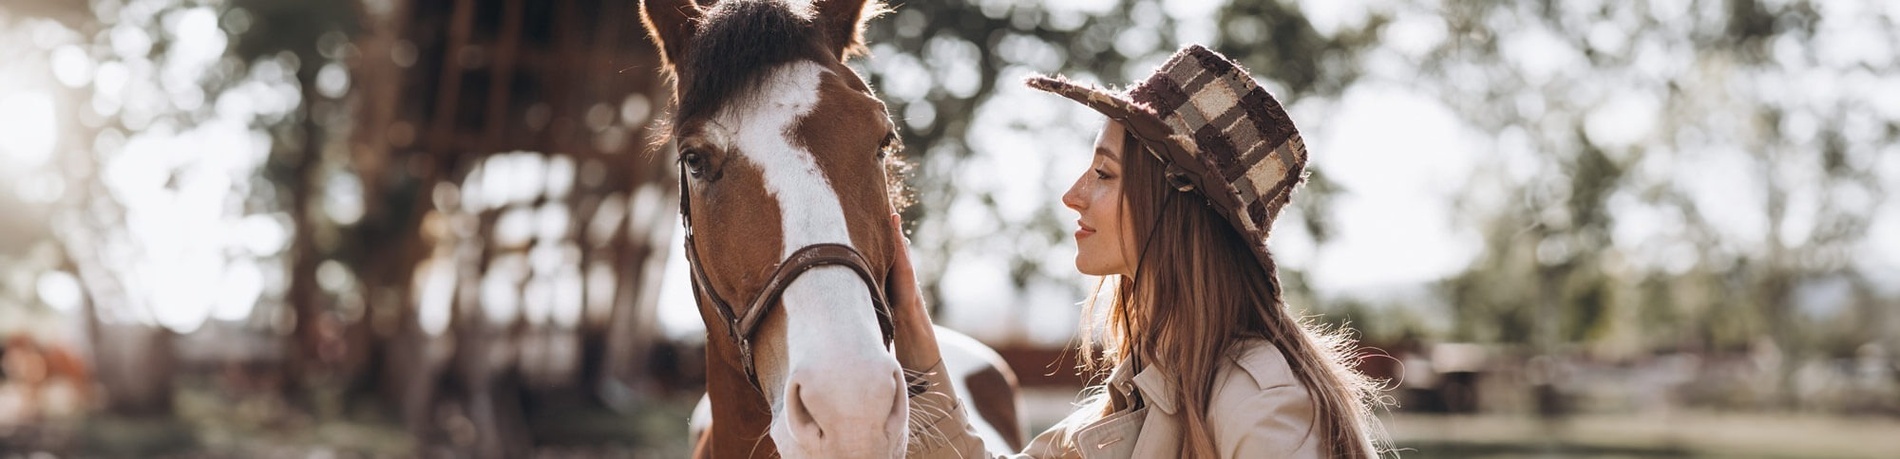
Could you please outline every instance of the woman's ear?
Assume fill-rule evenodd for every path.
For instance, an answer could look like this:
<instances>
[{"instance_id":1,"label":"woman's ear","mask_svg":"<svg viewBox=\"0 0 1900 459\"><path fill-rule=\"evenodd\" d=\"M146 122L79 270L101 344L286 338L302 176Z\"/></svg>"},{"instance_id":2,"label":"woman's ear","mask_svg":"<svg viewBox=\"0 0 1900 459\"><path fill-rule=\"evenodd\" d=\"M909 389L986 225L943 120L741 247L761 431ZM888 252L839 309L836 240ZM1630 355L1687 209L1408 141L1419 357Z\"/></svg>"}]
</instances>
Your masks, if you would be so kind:
<instances>
[{"instance_id":1,"label":"woman's ear","mask_svg":"<svg viewBox=\"0 0 1900 459\"><path fill-rule=\"evenodd\" d=\"M842 61L868 52L863 43L862 32L864 24L871 19L891 11L881 0L814 0L814 8L817 22L826 34L830 50Z\"/></svg>"},{"instance_id":2,"label":"woman's ear","mask_svg":"<svg viewBox=\"0 0 1900 459\"><path fill-rule=\"evenodd\" d=\"M641 20L648 34L662 53L662 62L669 67L675 65L681 58L690 41L697 30L698 22L704 15L704 9L693 0L641 0Z\"/></svg>"}]
</instances>

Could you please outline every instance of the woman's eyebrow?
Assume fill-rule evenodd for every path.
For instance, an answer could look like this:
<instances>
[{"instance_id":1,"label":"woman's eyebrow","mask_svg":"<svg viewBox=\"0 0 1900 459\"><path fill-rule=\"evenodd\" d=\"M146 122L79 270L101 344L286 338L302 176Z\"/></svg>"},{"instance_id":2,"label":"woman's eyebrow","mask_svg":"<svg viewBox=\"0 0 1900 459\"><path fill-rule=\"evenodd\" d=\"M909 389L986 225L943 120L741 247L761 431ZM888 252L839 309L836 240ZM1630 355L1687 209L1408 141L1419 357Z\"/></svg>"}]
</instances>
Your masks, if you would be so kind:
<instances>
[{"instance_id":1,"label":"woman's eyebrow","mask_svg":"<svg viewBox=\"0 0 1900 459\"><path fill-rule=\"evenodd\" d=\"M1119 154L1103 147L1097 147L1095 150L1095 155L1106 157L1119 164Z\"/></svg>"}]
</instances>

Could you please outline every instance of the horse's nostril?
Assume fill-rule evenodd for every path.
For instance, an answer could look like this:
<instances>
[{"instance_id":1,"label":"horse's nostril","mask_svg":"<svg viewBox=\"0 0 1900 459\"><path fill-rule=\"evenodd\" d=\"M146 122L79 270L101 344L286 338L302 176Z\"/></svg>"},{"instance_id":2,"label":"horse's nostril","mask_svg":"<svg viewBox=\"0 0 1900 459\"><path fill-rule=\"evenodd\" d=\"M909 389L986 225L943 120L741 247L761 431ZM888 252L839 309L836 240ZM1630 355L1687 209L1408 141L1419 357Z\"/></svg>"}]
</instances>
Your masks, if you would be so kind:
<instances>
[{"instance_id":1,"label":"horse's nostril","mask_svg":"<svg viewBox=\"0 0 1900 459\"><path fill-rule=\"evenodd\" d=\"M893 391L894 400L886 422L887 429L894 429L891 433L901 439L908 428L908 405L909 397L913 395L908 389L901 389L907 387L903 372L900 368L895 374L895 383L899 390Z\"/></svg>"},{"instance_id":2,"label":"horse's nostril","mask_svg":"<svg viewBox=\"0 0 1900 459\"><path fill-rule=\"evenodd\" d=\"M793 428L794 435L813 441L823 440L824 430L813 416L804 397L805 393L802 385L794 383L788 389L786 400L787 410L790 424Z\"/></svg>"},{"instance_id":3,"label":"horse's nostril","mask_svg":"<svg viewBox=\"0 0 1900 459\"><path fill-rule=\"evenodd\" d=\"M908 418L907 392L903 390L895 362L858 361L845 358L831 360L795 370L787 382L782 417L789 433L801 443L816 445L822 442L826 448L843 447L850 451L866 448L880 450L893 442L901 443Z\"/></svg>"}]
</instances>

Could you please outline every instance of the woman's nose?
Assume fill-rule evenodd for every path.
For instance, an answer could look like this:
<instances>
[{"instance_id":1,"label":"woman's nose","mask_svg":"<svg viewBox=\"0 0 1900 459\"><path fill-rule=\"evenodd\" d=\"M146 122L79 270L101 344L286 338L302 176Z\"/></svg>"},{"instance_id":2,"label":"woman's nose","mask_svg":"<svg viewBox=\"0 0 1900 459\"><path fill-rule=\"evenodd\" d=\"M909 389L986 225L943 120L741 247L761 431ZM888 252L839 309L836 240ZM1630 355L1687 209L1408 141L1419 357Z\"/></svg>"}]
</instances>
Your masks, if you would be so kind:
<instances>
[{"instance_id":1,"label":"woman's nose","mask_svg":"<svg viewBox=\"0 0 1900 459\"><path fill-rule=\"evenodd\" d=\"M1082 179L1078 179L1065 193L1061 199L1062 203L1067 207L1073 210L1079 211L1083 210L1085 202L1081 197L1081 192L1084 185Z\"/></svg>"}]
</instances>

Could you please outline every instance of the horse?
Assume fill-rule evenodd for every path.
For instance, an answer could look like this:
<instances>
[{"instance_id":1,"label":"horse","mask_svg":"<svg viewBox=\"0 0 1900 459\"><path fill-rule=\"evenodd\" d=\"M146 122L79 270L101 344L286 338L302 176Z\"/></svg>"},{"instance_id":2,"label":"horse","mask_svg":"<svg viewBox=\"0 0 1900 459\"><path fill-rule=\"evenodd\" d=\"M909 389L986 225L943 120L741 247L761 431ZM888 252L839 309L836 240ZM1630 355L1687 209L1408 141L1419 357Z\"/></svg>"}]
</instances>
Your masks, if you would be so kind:
<instances>
[{"instance_id":1,"label":"horse","mask_svg":"<svg viewBox=\"0 0 1900 459\"><path fill-rule=\"evenodd\" d=\"M845 62L866 52L861 36L864 23L886 11L877 0L815 0L808 6L765 0L641 0L642 19L674 87L667 132L677 152L681 215L696 301L707 330L707 393L695 415L695 457L895 457L903 455L910 435L909 384L889 347L894 333L884 292L894 250L901 250L892 225L894 178L888 168L901 141L884 104ZM937 330L954 391L973 408L972 427L996 450L1020 450L1024 439L1014 375L993 350L948 329Z\"/></svg>"}]
</instances>

